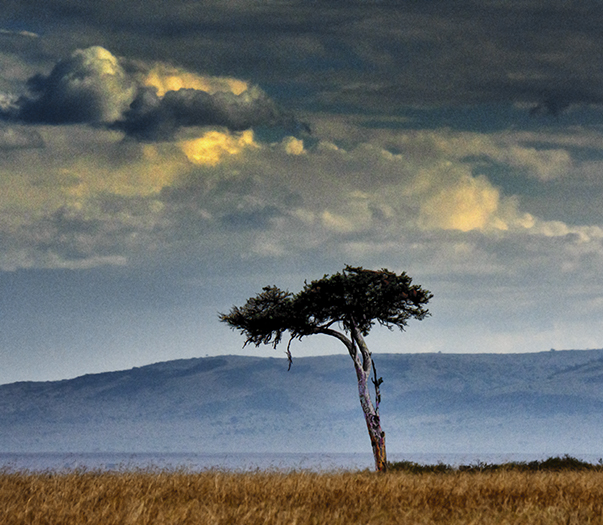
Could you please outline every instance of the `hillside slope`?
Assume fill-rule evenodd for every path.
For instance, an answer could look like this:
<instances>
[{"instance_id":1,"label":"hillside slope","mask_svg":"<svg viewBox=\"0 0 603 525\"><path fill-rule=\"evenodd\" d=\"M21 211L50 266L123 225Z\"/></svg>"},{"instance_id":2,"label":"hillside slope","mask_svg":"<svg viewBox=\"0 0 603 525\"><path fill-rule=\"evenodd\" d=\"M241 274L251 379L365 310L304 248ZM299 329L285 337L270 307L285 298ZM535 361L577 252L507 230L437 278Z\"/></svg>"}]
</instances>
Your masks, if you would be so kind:
<instances>
[{"instance_id":1,"label":"hillside slope","mask_svg":"<svg viewBox=\"0 0 603 525\"><path fill-rule=\"evenodd\" d=\"M371 451L358 397L354 370L348 355L296 358L289 373L285 359L227 356L171 361L123 371L88 375L65 381L49 382L23 382L0 386L0 452L74 451L273 452ZM377 372L385 379L382 388L382 418L390 452L492 452L597 453L603 450L603 350L513 354L375 354Z\"/></svg>"}]
</instances>

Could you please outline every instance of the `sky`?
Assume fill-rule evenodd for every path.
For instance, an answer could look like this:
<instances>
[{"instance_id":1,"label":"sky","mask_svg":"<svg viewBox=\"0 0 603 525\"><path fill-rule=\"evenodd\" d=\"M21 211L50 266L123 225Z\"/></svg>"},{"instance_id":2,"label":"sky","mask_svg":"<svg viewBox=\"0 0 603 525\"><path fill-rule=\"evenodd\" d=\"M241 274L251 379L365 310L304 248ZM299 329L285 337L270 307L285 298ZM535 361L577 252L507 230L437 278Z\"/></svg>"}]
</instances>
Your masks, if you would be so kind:
<instances>
[{"instance_id":1,"label":"sky","mask_svg":"<svg viewBox=\"0 0 603 525\"><path fill-rule=\"evenodd\" d=\"M383 1L125 0L4 0L0 14L0 382L54 380L168 360L222 354L284 357L284 349L241 347L245 339L218 321L218 315L272 284L296 293L308 281L342 270L346 264L406 273L434 294L427 320L410 322L404 333L375 328L367 340L372 352L514 353L603 347L603 32L603 11L598 0L463 0ZM338 341L318 335L292 344L293 356L346 352Z\"/></svg>"}]
</instances>

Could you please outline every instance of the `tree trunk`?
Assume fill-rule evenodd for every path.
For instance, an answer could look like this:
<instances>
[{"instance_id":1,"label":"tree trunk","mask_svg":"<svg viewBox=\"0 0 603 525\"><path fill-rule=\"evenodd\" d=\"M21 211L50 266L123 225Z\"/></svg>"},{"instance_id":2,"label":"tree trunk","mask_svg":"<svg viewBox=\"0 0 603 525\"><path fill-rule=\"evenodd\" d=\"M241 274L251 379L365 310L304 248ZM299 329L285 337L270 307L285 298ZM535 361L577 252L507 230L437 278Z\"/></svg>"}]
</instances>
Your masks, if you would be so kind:
<instances>
[{"instance_id":1,"label":"tree trunk","mask_svg":"<svg viewBox=\"0 0 603 525\"><path fill-rule=\"evenodd\" d=\"M355 326L352 331L352 335L353 341L357 344L362 356L362 361L356 352L354 363L357 375L360 401L363 410L374 455L375 465L376 470L384 473L387 469L387 460L385 442L385 433L381 428L379 412L380 395L379 391L380 379L374 378L375 392L375 405L372 401L369 390L369 380L371 372L374 369L371 355L362 335Z\"/></svg>"},{"instance_id":2,"label":"tree trunk","mask_svg":"<svg viewBox=\"0 0 603 525\"><path fill-rule=\"evenodd\" d=\"M375 373L374 383L375 387L375 405L372 401L369 390L369 380L371 372L374 368L371 354L360 331L354 325L351 331L351 340L338 331L328 328L321 328L315 332L335 337L345 344L353 361L357 376L360 401L365 418L374 456L376 470L384 473L387 469L387 460L385 442L385 434L381 428L379 413L380 394L379 387L381 380L377 378Z\"/></svg>"},{"instance_id":3,"label":"tree trunk","mask_svg":"<svg viewBox=\"0 0 603 525\"><path fill-rule=\"evenodd\" d=\"M379 414L375 408L370 397L368 381L370 374L365 372L362 367L355 366L357 374L360 402L363 410L372 447L375 463L376 471L385 472L387 468L387 461L385 443L385 433L382 431Z\"/></svg>"}]
</instances>

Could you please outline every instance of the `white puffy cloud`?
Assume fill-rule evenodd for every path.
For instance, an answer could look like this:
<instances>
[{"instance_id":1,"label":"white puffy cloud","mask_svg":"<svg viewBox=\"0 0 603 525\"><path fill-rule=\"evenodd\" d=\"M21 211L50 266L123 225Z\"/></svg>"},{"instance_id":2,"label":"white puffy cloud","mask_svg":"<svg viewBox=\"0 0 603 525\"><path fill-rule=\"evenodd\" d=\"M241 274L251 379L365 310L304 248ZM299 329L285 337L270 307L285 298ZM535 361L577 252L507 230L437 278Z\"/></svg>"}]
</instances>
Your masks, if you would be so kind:
<instances>
[{"instance_id":1,"label":"white puffy cloud","mask_svg":"<svg viewBox=\"0 0 603 525\"><path fill-rule=\"evenodd\" d=\"M567 146L576 146L576 143L568 142L568 137L562 136L557 137L543 134L503 132L487 134L476 132L457 132L450 130L423 131L404 133L390 141L393 145L397 145L407 150L411 157L428 154L434 157L450 159L465 159L472 156L474 161L480 160L500 163L524 171L529 175L541 180L550 180L564 177L574 168L572 158ZM531 146L535 142L541 143L539 147Z\"/></svg>"},{"instance_id":2,"label":"white puffy cloud","mask_svg":"<svg viewBox=\"0 0 603 525\"><path fill-rule=\"evenodd\" d=\"M572 162L570 154L565 150L560 149L546 150L538 150L535 148L516 146L509 147L508 153L502 155L500 154L495 157L500 161L508 161L511 165L526 169L529 173L533 173L536 177L542 180L549 180L562 177L568 173L572 167Z\"/></svg>"}]
</instances>

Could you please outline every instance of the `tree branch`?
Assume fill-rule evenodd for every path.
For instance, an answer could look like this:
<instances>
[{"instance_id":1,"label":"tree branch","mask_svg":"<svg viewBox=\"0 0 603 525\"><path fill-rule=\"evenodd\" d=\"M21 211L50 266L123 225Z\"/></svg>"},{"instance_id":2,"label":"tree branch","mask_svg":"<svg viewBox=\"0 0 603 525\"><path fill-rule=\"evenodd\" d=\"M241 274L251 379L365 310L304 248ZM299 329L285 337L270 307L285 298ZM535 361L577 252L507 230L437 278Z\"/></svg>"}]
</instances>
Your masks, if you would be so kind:
<instances>
[{"instance_id":1,"label":"tree branch","mask_svg":"<svg viewBox=\"0 0 603 525\"><path fill-rule=\"evenodd\" d=\"M295 336L291 335L287 345L286 351L286 355L288 360L288 371L290 371L292 364L292 357L290 349L291 342L293 341L294 337Z\"/></svg>"},{"instance_id":2,"label":"tree branch","mask_svg":"<svg viewBox=\"0 0 603 525\"><path fill-rule=\"evenodd\" d=\"M360 330L353 319L352 320L351 333L353 341L355 341L362 355L363 361L363 369L366 374L370 374L372 365L371 353L368 348Z\"/></svg>"},{"instance_id":3,"label":"tree branch","mask_svg":"<svg viewBox=\"0 0 603 525\"><path fill-rule=\"evenodd\" d=\"M355 366L358 370L363 370L363 363L360 359L355 341L349 339L342 333L327 327L317 327L314 332L332 336L338 339L343 342L347 349L351 357L354 362Z\"/></svg>"},{"instance_id":4,"label":"tree branch","mask_svg":"<svg viewBox=\"0 0 603 525\"><path fill-rule=\"evenodd\" d=\"M334 337L340 340L346 347L352 358L356 359L357 350L355 344L342 333L327 327L316 327L314 333L320 333Z\"/></svg>"},{"instance_id":5,"label":"tree branch","mask_svg":"<svg viewBox=\"0 0 603 525\"><path fill-rule=\"evenodd\" d=\"M379 413L379 407L381 399L380 390L380 386L383 382L383 380L380 376L378 379L375 364L373 359L372 362L374 377L372 381L375 387L375 412L378 417Z\"/></svg>"}]
</instances>

